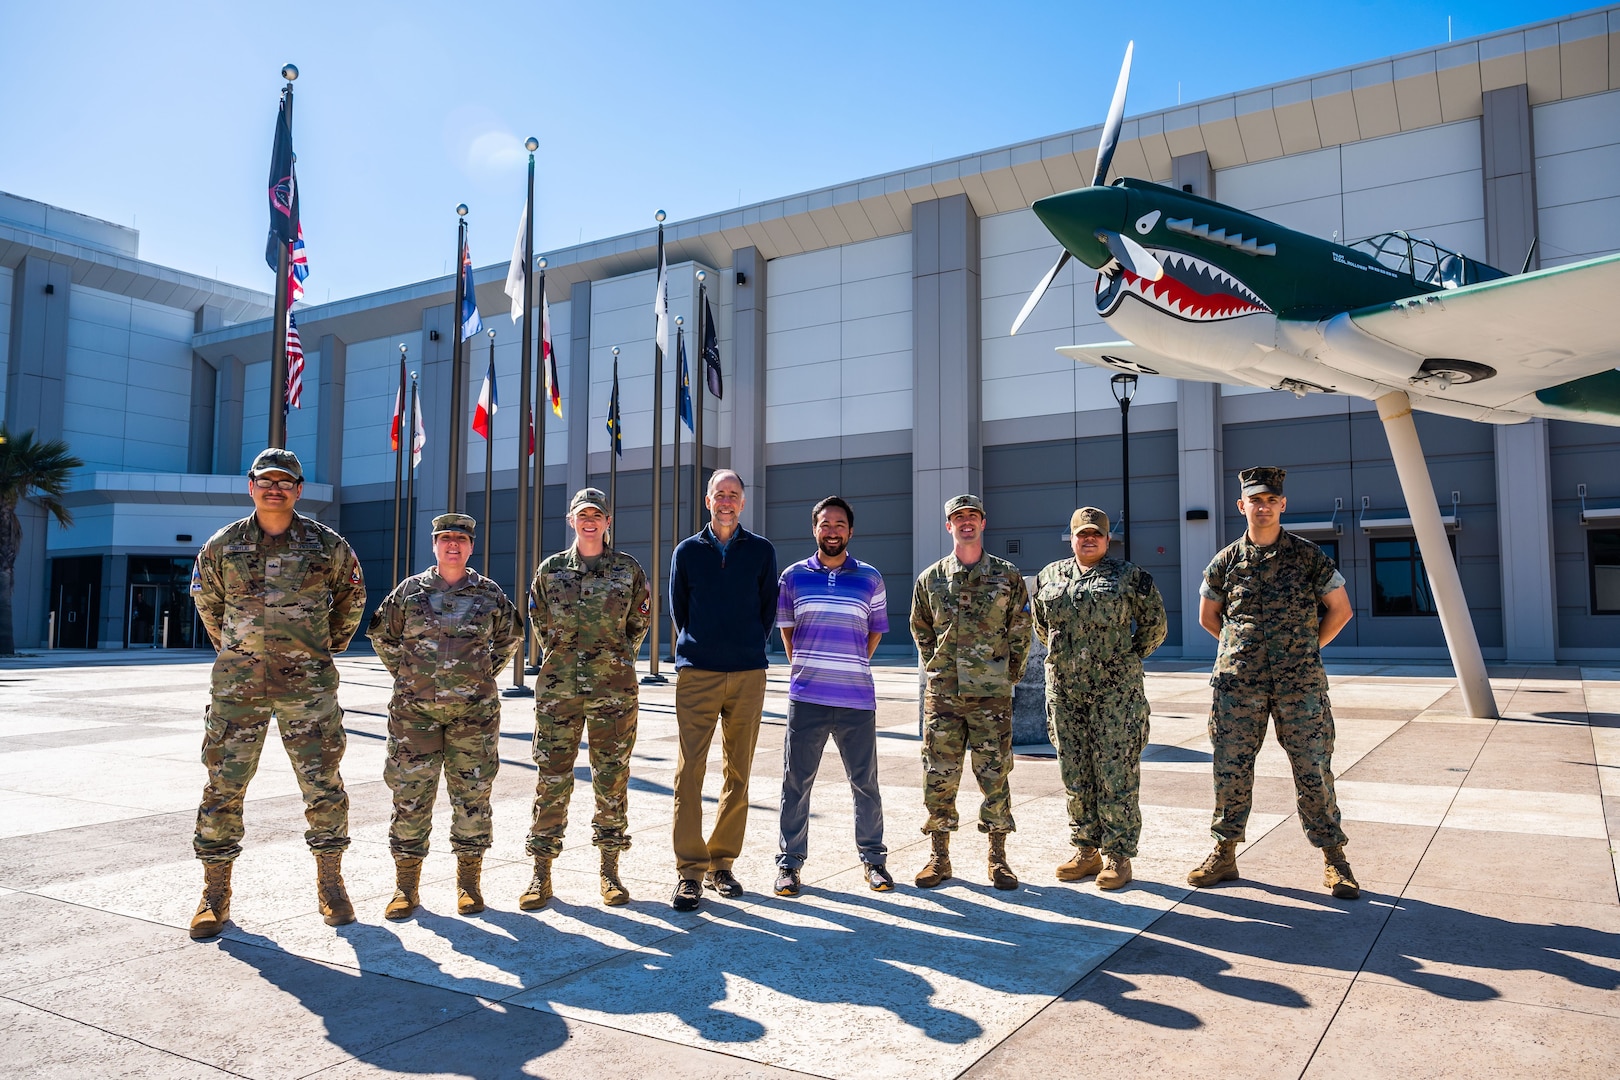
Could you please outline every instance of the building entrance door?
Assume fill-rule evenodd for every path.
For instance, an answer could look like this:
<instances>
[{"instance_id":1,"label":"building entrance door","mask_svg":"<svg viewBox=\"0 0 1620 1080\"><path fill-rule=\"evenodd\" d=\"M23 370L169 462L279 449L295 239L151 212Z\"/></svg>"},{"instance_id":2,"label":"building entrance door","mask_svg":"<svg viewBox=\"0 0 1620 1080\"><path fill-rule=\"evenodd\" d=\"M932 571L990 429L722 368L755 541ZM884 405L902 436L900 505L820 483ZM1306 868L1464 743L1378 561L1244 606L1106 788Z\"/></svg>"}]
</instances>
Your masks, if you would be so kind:
<instances>
[{"instance_id":1,"label":"building entrance door","mask_svg":"<svg viewBox=\"0 0 1620 1080\"><path fill-rule=\"evenodd\" d=\"M51 609L55 616L56 639L53 644L58 648L81 649L95 648L97 644L97 622L101 584L102 556L55 558L51 560Z\"/></svg>"},{"instance_id":2,"label":"building entrance door","mask_svg":"<svg viewBox=\"0 0 1620 1080\"><path fill-rule=\"evenodd\" d=\"M127 646L131 648L157 648L160 644L161 623L159 615L160 587L155 585L133 584L130 588Z\"/></svg>"}]
</instances>

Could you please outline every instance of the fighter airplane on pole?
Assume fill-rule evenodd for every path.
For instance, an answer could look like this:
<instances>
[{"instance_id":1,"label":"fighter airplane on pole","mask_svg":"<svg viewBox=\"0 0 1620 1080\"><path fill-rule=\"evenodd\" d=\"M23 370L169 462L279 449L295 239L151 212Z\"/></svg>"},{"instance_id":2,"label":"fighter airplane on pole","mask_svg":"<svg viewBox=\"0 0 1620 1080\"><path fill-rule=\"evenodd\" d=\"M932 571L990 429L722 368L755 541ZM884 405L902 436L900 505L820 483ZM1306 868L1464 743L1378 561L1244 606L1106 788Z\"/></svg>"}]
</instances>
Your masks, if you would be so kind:
<instances>
[{"instance_id":1,"label":"fighter airplane on pole","mask_svg":"<svg viewBox=\"0 0 1620 1080\"><path fill-rule=\"evenodd\" d=\"M1512 424L1540 416L1620 426L1620 341L1610 308L1620 291L1620 254L1516 276L1399 231L1345 246L1298 232L1224 204L1148 181L1123 178L1104 184L1121 129L1132 51L1129 46L1102 136L1092 185L1037 200L1032 209L1065 250L1036 287L1011 329L1015 334L1071 257L1097 270L1096 311L1125 340L1060 347L1058 351L1078 361L1129 372L1308 393L1343 393L1377 401L1468 711L1478 717L1498 715L1412 419L1412 408L1477 421Z\"/></svg>"}]
</instances>

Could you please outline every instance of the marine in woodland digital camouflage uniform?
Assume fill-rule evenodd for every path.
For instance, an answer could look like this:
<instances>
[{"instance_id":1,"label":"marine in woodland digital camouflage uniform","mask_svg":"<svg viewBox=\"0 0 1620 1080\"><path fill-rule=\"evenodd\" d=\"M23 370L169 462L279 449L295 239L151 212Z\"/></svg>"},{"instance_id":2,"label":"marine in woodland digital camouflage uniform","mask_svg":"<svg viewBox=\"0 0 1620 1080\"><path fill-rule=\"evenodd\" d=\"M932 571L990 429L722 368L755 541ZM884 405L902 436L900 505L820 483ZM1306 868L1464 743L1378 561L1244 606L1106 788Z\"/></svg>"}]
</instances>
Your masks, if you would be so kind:
<instances>
[{"instance_id":1,"label":"marine in woodland digital camouflage uniform","mask_svg":"<svg viewBox=\"0 0 1620 1080\"><path fill-rule=\"evenodd\" d=\"M383 778L394 795L389 842L392 853L422 859L428 852L434 802L443 770L453 811L450 846L457 855L480 855L492 844L491 790L499 765L500 703L496 677L512 658L522 638L516 608L497 583L468 568L455 583L446 582L436 566L403 580L380 604L367 630L378 656L395 681L389 707L387 759ZM476 522L465 514L446 514L433 518L433 536L452 530L465 533L470 545Z\"/></svg>"},{"instance_id":2,"label":"marine in woodland digital camouflage uniform","mask_svg":"<svg viewBox=\"0 0 1620 1080\"><path fill-rule=\"evenodd\" d=\"M650 625L650 586L635 558L608 545L594 560L580 556L577 544L542 561L530 588L530 617L542 654L536 681L536 729L532 751L539 770L528 849L535 858L554 859L562 849L576 761L583 734L587 737L595 803L591 840L604 852L618 852L630 848L626 811L630 760L636 736L638 697L635 658ZM606 498L598 489L585 488L571 500L570 516L587 507L606 513Z\"/></svg>"},{"instance_id":3,"label":"marine in woodland digital camouflage uniform","mask_svg":"<svg viewBox=\"0 0 1620 1080\"><path fill-rule=\"evenodd\" d=\"M1037 577L1033 602L1034 631L1048 649L1045 672L1049 732L1057 749L1066 794L1072 842L1077 849L1134 859L1142 826L1140 803L1140 758L1149 738L1149 708L1144 691L1142 661L1164 642L1168 623L1161 595L1149 573L1134 564L1106 555L1109 529L1107 515L1093 506L1075 511L1070 530L1077 540L1086 532L1096 535L1098 559L1084 567L1080 554L1047 565Z\"/></svg>"},{"instance_id":4,"label":"marine in woodland digital camouflage uniform","mask_svg":"<svg viewBox=\"0 0 1620 1080\"><path fill-rule=\"evenodd\" d=\"M1011 809L1009 775L1012 768L1011 713L1013 691L1024 672L1031 641L1031 618L1028 591L1018 567L986 552L971 568L963 565L953 552L924 570L915 584L911 610L911 628L925 673L923 758L925 773L924 800L928 815L922 831L926 834L952 832L959 826L956 798L966 757L971 754L973 772L983 795L979 817L979 831L1001 835L1016 829ZM983 514L983 504L975 495L957 496L945 505L947 520L956 510L973 509Z\"/></svg>"},{"instance_id":5,"label":"marine in woodland digital camouflage uniform","mask_svg":"<svg viewBox=\"0 0 1620 1080\"><path fill-rule=\"evenodd\" d=\"M346 741L336 694L339 678L332 657L347 648L361 620L365 595L359 560L348 543L327 526L293 511L292 525L280 536L266 536L255 514L223 527L204 544L197 557L190 590L201 622L218 653L213 666L202 756L209 775L197 816L193 850L202 862L232 862L241 852L245 790L256 771L270 721L275 719L303 795L308 827L304 837L314 852L340 852L348 847L348 799L338 770ZM302 481L302 466L289 450L266 450L256 458L249 476L278 471Z\"/></svg>"},{"instance_id":6,"label":"marine in woodland digital camouflage uniform","mask_svg":"<svg viewBox=\"0 0 1620 1080\"><path fill-rule=\"evenodd\" d=\"M1292 767L1299 820L1311 844L1325 852L1328 885L1339 896L1351 898L1359 894L1341 850L1347 839L1341 827L1331 762L1335 733L1320 645L1324 602L1337 606L1347 622L1350 608L1344 595L1328 600L1346 584L1331 558L1316 545L1277 526L1277 541L1261 547L1247 533L1218 552L1204 573L1201 597L1219 608L1219 647L1212 674L1213 698L1209 727L1216 801L1211 833L1218 842L1214 862L1243 840L1251 809L1255 760L1264 739L1268 716ZM1286 470L1261 466L1239 474L1243 501L1256 497L1274 500L1272 524L1287 504L1281 499ZM1207 883L1214 869L1222 869L1221 879L1237 876L1234 861L1219 866L1208 862L1188 880L1195 884Z\"/></svg>"}]
</instances>

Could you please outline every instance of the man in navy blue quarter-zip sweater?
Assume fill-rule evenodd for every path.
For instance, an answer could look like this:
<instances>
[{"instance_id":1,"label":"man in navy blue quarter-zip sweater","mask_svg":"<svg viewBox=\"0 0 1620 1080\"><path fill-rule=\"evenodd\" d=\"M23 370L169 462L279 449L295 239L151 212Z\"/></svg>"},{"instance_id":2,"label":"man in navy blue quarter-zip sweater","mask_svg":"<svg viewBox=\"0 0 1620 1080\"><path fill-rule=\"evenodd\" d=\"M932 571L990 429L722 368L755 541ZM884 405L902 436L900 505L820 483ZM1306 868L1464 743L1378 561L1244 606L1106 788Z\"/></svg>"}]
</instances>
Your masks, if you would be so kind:
<instances>
[{"instance_id":1,"label":"man in navy blue quarter-zip sweater","mask_svg":"<svg viewBox=\"0 0 1620 1080\"><path fill-rule=\"evenodd\" d=\"M710 479L705 501L710 513L710 526L676 546L670 570L669 604L676 631L676 706L679 746L674 792L673 844L679 878L671 902L676 911L698 908L702 885L728 898L744 892L731 868L743 845L747 817L749 780L763 705L767 670L766 645L775 620L779 579L775 551L769 541L740 527L739 519L745 500L743 480L732 470L718 470ZM702 789L708 754L717 724L722 738L723 784L712 833L705 839L702 826Z\"/></svg>"}]
</instances>

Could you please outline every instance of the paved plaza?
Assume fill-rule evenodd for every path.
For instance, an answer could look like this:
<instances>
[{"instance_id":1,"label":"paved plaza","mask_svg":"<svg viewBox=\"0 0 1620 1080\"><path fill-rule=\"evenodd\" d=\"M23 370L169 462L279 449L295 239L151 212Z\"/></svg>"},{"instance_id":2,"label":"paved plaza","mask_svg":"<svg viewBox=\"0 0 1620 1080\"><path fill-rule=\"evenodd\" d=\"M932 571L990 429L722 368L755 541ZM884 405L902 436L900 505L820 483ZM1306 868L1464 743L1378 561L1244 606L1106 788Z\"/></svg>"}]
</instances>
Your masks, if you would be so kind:
<instances>
[{"instance_id":1,"label":"paved plaza","mask_svg":"<svg viewBox=\"0 0 1620 1080\"><path fill-rule=\"evenodd\" d=\"M1263 750L1241 880L1194 892L1184 877L1211 847L1207 666L1157 663L1147 679L1153 730L1143 769L1144 834L1133 885L1116 894L1054 880L1069 847L1056 761L1024 754L1011 775L1018 826L1008 851L1025 887L999 894L985 880L985 839L969 829L955 835L956 880L929 892L909 884L925 857L914 667L880 670L879 745L894 893L870 893L858 872L848 791L831 745L817 787L803 897L772 897L786 669L774 667L753 778L748 846L736 869L749 894L683 915L669 909L671 788L676 746L672 687L645 690L632 776L626 908L604 909L597 892L584 752L554 901L540 913L517 910L531 867L523 849L533 787L532 700L506 701L485 914L457 917L444 795L424 873L423 911L402 924L381 918L392 888L383 766L388 679L372 656L342 660L352 844L344 868L360 921L334 930L320 921L294 777L273 736L251 790L228 931L203 943L185 935L202 883L189 843L204 772L198 760L209 663L202 654L84 654L0 661L0 1072L14 1077L683 1077L974 1078L1086 1074L1182 1077L1614 1076L1620 1069L1620 912L1614 839L1620 831L1620 670L1493 668L1501 722L1467 719L1445 667L1346 665L1331 668L1340 797L1362 900L1334 901L1321 887L1321 860L1298 829L1287 763L1273 740ZM960 803L969 821L978 798L969 775ZM718 792L717 747L705 803Z\"/></svg>"}]
</instances>

